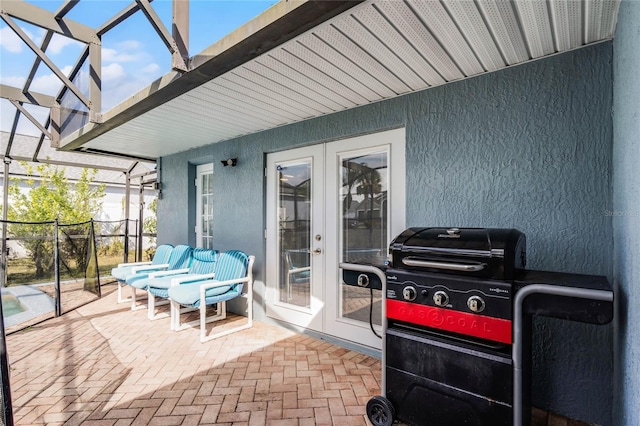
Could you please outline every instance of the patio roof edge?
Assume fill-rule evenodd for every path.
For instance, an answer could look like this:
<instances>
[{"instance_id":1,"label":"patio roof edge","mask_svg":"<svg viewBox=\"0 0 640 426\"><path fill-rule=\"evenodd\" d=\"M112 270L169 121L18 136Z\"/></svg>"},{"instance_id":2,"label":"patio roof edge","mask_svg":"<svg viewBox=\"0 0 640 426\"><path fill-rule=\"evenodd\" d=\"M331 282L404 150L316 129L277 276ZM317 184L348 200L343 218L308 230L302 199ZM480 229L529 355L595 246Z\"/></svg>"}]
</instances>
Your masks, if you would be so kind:
<instances>
[{"instance_id":1,"label":"patio roof edge","mask_svg":"<svg viewBox=\"0 0 640 426\"><path fill-rule=\"evenodd\" d=\"M65 151L76 150L93 139L108 132L133 119L247 62L353 7L365 0L346 0L324 1L306 0L302 2L279 2L271 8L192 58L193 69L183 74L175 71L171 71L142 90L104 114L102 123L89 123L60 141L59 149Z\"/></svg>"}]
</instances>

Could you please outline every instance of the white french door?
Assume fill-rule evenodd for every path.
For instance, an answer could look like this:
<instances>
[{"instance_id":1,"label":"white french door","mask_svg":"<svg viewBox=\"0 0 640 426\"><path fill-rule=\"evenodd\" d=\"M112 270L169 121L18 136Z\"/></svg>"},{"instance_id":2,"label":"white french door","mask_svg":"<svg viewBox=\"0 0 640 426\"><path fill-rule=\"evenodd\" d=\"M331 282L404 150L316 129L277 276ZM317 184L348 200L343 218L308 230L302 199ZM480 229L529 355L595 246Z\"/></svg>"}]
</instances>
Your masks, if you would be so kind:
<instances>
[{"instance_id":1,"label":"white french door","mask_svg":"<svg viewBox=\"0 0 640 426\"><path fill-rule=\"evenodd\" d=\"M324 256L323 201L324 145L314 146L268 155L267 162L267 315L274 318L306 328L322 331Z\"/></svg>"},{"instance_id":2,"label":"white french door","mask_svg":"<svg viewBox=\"0 0 640 426\"><path fill-rule=\"evenodd\" d=\"M366 258L386 259L388 243L405 228L405 181L404 128L267 155L267 314L274 318L371 347L380 347L381 341L370 331L371 325L379 330L381 322L381 291L345 285L339 267L340 262L360 260Z\"/></svg>"},{"instance_id":3,"label":"white french door","mask_svg":"<svg viewBox=\"0 0 640 426\"><path fill-rule=\"evenodd\" d=\"M197 165L196 172L196 240L196 247L213 248L213 164Z\"/></svg>"}]
</instances>

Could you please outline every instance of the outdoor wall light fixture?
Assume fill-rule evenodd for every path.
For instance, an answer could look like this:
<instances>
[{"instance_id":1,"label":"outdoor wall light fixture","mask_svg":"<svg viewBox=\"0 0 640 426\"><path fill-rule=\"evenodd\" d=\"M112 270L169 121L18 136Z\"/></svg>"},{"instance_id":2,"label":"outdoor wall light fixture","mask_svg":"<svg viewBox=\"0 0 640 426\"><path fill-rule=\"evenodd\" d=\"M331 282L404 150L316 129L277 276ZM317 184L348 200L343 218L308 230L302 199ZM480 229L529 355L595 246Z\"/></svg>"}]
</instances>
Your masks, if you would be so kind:
<instances>
[{"instance_id":1,"label":"outdoor wall light fixture","mask_svg":"<svg viewBox=\"0 0 640 426\"><path fill-rule=\"evenodd\" d=\"M222 160L221 162L226 168L226 166L230 166L235 167L237 164L237 158L227 158L229 159Z\"/></svg>"}]
</instances>

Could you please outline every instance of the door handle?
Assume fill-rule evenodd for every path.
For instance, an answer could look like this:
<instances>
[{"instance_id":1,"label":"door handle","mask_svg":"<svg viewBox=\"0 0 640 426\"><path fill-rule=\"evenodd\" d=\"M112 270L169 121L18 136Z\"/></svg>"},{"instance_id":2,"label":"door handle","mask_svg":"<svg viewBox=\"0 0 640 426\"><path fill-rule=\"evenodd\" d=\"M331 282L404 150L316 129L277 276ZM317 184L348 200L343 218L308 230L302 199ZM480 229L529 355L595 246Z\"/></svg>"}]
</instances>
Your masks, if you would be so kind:
<instances>
[{"instance_id":1,"label":"door handle","mask_svg":"<svg viewBox=\"0 0 640 426\"><path fill-rule=\"evenodd\" d=\"M322 253L321 249L319 248L316 249L312 252L317 255Z\"/></svg>"}]
</instances>

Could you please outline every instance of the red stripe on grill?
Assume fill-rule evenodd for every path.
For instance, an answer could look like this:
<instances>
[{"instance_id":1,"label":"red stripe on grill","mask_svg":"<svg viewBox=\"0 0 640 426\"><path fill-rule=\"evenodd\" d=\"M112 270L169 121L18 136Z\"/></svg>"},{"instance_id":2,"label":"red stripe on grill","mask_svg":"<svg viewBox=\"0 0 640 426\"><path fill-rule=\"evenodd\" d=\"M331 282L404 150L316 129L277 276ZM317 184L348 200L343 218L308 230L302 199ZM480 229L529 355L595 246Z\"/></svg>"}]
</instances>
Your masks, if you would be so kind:
<instances>
[{"instance_id":1,"label":"red stripe on grill","mask_svg":"<svg viewBox=\"0 0 640 426\"><path fill-rule=\"evenodd\" d=\"M388 318L466 335L508 344L512 344L512 321L504 319L490 317L423 305L415 304L397 300L387 299L387 314Z\"/></svg>"}]
</instances>

